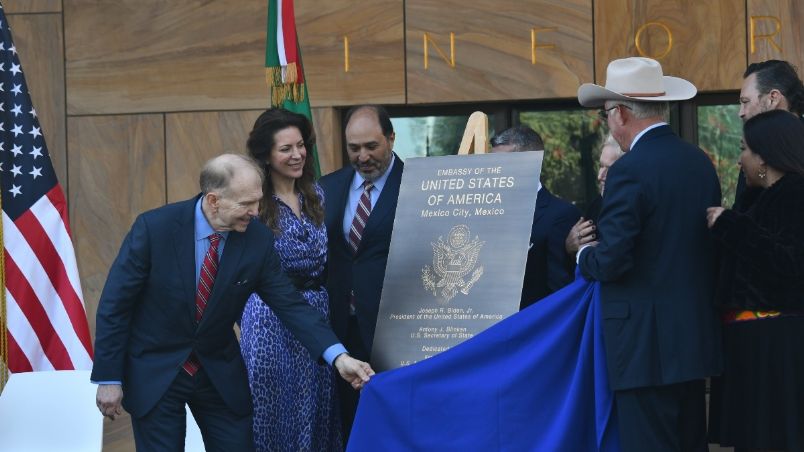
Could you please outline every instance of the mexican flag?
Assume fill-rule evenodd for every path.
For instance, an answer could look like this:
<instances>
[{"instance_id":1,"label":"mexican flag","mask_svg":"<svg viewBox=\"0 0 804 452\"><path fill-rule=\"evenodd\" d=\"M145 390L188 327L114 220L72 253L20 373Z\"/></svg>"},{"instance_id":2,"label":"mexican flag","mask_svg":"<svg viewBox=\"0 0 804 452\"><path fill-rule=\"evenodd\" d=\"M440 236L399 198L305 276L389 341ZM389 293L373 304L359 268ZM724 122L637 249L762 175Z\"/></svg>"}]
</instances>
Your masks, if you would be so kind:
<instances>
[{"instance_id":1,"label":"mexican flag","mask_svg":"<svg viewBox=\"0 0 804 452\"><path fill-rule=\"evenodd\" d=\"M296 28L293 0L268 0L268 12L266 46L266 57L265 61L267 82L270 88L270 101L272 107L280 107L306 116L312 122L311 110L305 82L300 50ZM311 151L315 169L316 177L320 176L320 168L315 145Z\"/></svg>"}]
</instances>

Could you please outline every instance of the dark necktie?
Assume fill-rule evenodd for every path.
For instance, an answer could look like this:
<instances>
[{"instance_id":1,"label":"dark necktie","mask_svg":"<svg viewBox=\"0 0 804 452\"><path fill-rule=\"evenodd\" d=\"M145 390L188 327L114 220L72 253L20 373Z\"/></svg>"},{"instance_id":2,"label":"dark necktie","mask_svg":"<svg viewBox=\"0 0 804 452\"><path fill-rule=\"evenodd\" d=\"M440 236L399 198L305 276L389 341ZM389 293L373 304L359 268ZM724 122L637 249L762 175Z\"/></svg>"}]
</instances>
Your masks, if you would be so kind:
<instances>
[{"instance_id":1,"label":"dark necktie","mask_svg":"<svg viewBox=\"0 0 804 452\"><path fill-rule=\"evenodd\" d=\"M370 192L373 187L373 183L369 181L364 181L363 185L364 189L359 201L349 233L349 244L354 254L356 254L363 234L364 229L370 215L372 207L371 204ZM355 314L355 299L353 291L349 299L350 309L350 314Z\"/></svg>"},{"instance_id":2,"label":"dark necktie","mask_svg":"<svg viewBox=\"0 0 804 452\"><path fill-rule=\"evenodd\" d=\"M209 236L210 245L205 256L201 269L196 293L195 302L196 307L195 318L196 323L200 322L213 288L218 268L218 245L223 236L217 232ZM187 360L182 366L187 373L192 376L197 372L201 365L193 351Z\"/></svg>"}]
</instances>

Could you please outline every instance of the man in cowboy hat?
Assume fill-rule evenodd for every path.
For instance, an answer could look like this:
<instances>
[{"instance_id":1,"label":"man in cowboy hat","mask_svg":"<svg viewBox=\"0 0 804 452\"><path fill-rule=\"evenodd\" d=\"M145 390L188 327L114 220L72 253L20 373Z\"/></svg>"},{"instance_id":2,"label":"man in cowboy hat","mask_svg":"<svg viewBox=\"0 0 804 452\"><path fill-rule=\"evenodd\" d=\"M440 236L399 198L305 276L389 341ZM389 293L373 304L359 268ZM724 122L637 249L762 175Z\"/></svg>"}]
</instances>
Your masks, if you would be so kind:
<instances>
[{"instance_id":1,"label":"man in cowboy hat","mask_svg":"<svg viewBox=\"0 0 804 452\"><path fill-rule=\"evenodd\" d=\"M684 79L663 76L660 63L646 58L626 58L610 62L605 87L586 83L579 88L578 99L583 106L598 107L615 139L626 152L608 171L602 209L598 225L601 239L598 245L582 247L576 257L585 277L601 281L601 309L610 384L615 396L616 414L623 451L707 451L705 421L705 377L720 373L721 367L719 325L712 303L715 274L714 245L708 233L705 218L706 208L720 204L721 194L713 164L699 148L680 139L666 123L670 103L695 97L696 88Z\"/></svg>"}]
</instances>

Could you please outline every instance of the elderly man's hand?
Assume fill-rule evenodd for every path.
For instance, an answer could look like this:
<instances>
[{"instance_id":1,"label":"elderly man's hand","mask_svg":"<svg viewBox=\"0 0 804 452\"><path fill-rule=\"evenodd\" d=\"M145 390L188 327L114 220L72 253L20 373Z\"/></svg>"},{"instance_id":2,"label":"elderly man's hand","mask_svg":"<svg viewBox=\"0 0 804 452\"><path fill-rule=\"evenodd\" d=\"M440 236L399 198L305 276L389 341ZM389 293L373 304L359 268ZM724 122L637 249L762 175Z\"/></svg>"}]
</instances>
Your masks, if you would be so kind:
<instances>
[{"instance_id":1,"label":"elderly man's hand","mask_svg":"<svg viewBox=\"0 0 804 452\"><path fill-rule=\"evenodd\" d=\"M122 386L118 384L99 384L96 395L96 404L102 415L111 419L114 420L116 416L122 414L122 409L121 405L123 396Z\"/></svg>"},{"instance_id":2,"label":"elderly man's hand","mask_svg":"<svg viewBox=\"0 0 804 452\"><path fill-rule=\"evenodd\" d=\"M569 255L574 256L580 248L582 246L594 242L596 237L596 227L591 220L585 220L582 216L574 226L573 226L565 240L565 249Z\"/></svg>"},{"instance_id":3,"label":"elderly man's hand","mask_svg":"<svg viewBox=\"0 0 804 452\"><path fill-rule=\"evenodd\" d=\"M337 356L333 364L343 379L350 383L354 389L359 390L364 386L375 373L368 363L354 359L345 352Z\"/></svg>"}]
</instances>

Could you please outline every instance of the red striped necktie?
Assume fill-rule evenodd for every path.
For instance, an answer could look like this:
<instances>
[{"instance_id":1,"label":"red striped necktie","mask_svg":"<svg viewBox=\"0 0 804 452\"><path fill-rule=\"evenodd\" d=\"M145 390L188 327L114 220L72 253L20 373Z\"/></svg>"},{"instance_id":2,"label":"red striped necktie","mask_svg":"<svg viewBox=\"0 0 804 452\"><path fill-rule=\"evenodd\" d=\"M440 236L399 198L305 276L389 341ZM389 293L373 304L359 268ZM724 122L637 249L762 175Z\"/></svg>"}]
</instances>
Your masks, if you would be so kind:
<instances>
[{"instance_id":1,"label":"red striped necktie","mask_svg":"<svg viewBox=\"0 0 804 452\"><path fill-rule=\"evenodd\" d=\"M357 252L363 233L366 224L370 215L372 207L371 202L370 192L374 186L371 181L364 181L363 185L364 189L359 201L351 227L349 234L349 244L352 249L353 253Z\"/></svg>"},{"instance_id":2,"label":"red striped necktie","mask_svg":"<svg viewBox=\"0 0 804 452\"><path fill-rule=\"evenodd\" d=\"M213 288L218 268L218 246L223 236L219 233L215 233L209 236L210 245L205 256L201 269L196 293L195 302L196 309L195 316L196 323L200 322ZM187 360L182 366L187 373L192 376L197 372L201 365L193 351Z\"/></svg>"}]
</instances>

